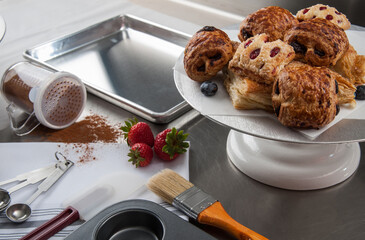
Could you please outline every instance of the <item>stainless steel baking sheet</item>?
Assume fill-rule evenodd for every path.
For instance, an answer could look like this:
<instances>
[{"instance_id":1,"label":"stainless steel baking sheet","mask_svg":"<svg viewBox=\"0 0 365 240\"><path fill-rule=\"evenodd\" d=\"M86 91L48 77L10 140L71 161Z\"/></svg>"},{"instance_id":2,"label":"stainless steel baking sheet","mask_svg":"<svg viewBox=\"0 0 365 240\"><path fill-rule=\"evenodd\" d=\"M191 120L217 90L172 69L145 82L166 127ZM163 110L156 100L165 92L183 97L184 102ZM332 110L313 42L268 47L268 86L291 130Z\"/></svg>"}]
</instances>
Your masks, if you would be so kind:
<instances>
[{"instance_id":1,"label":"stainless steel baking sheet","mask_svg":"<svg viewBox=\"0 0 365 240\"><path fill-rule=\"evenodd\" d=\"M176 88L173 77L173 66L189 40L190 36L132 16L124 15L115 17L82 30L73 34L27 49L24 53L25 58L59 71L66 71L74 74L81 78L90 92L114 104L150 121L158 123L165 123L174 119L190 109L189 105L181 96Z\"/></svg>"}]
</instances>

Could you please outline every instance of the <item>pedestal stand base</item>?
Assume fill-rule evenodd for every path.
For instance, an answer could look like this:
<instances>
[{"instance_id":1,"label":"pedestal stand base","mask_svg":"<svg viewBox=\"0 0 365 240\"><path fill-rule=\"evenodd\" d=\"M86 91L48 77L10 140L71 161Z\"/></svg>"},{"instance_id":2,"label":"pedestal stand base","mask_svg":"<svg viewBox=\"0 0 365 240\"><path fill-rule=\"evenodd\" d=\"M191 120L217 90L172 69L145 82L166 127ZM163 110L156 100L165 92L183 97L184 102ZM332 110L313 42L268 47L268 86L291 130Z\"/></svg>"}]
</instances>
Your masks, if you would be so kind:
<instances>
[{"instance_id":1,"label":"pedestal stand base","mask_svg":"<svg viewBox=\"0 0 365 240\"><path fill-rule=\"evenodd\" d=\"M360 159L360 147L358 143L330 144L308 144L290 143L268 140L256 137L231 130L228 136L227 143L227 153L229 158L238 169L250 177L265 184L281 188L295 190L309 190L325 188L339 183L350 177L358 167Z\"/></svg>"}]
</instances>

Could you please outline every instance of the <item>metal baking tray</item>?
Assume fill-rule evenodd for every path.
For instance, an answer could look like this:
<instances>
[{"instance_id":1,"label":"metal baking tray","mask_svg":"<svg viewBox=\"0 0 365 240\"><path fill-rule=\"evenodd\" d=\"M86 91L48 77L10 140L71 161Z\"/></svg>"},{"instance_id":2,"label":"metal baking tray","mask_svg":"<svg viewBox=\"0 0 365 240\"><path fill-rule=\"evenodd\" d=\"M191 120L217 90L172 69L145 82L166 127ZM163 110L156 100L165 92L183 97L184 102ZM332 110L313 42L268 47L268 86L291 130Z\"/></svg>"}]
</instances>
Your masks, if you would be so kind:
<instances>
[{"instance_id":1,"label":"metal baking tray","mask_svg":"<svg viewBox=\"0 0 365 240\"><path fill-rule=\"evenodd\" d=\"M215 238L205 232L187 221L184 220L158 204L145 200L132 199L120 202L107 208L82 225L67 237L66 240L86 239L97 240L135 239L154 240L214 240Z\"/></svg>"},{"instance_id":2,"label":"metal baking tray","mask_svg":"<svg viewBox=\"0 0 365 240\"><path fill-rule=\"evenodd\" d=\"M155 123L167 123L191 109L190 105L183 99L176 88L173 77L173 67L191 36L130 15L121 15L104 21L72 34L47 42L26 50L23 54L25 58L58 71L66 71L74 74L81 78L89 92L137 115Z\"/></svg>"}]
</instances>

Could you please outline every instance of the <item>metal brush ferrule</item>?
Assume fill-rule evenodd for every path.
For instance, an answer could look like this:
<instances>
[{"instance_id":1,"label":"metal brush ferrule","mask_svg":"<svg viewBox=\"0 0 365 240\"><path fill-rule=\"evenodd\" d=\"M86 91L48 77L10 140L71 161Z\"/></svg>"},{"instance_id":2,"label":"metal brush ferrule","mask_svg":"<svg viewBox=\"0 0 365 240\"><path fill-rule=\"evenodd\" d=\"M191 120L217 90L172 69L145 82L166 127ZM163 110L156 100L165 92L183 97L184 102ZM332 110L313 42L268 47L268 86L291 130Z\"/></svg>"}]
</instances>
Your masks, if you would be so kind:
<instances>
[{"instance_id":1,"label":"metal brush ferrule","mask_svg":"<svg viewBox=\"0 0 365 240\"><path fill-rule=\"evenodd\" d=\"M197 219L198 215L205 209L210 206L217 201L216 199L204 192L200 189L194 186L186 190L179 195L173 200L172 205L183 211L185 214L194 219Z\"/></svg>"}]
</instances>

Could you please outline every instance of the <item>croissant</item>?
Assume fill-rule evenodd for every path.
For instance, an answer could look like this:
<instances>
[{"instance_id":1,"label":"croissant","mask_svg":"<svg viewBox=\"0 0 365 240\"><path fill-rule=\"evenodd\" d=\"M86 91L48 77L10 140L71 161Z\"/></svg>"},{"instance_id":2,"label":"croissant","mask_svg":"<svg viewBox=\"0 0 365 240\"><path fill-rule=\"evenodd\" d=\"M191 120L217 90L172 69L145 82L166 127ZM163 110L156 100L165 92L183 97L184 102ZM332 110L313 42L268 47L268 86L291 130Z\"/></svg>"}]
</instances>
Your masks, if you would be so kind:
<instances>
[{"instance_id":1,"label":"croissant","mask_svg":"<svg viewBox=\"0 0 365 240\"><path fill-rule=\"evenodd\" d=\"M195 33L188 43L185 49L184 54L184 67L187 74L191 79L200 82L205 81L215 76L229 61L232 57L234 52L234 48L233 43L230 39L226 33L219 29L210 26L206 26L200 30Z\"/></svg>"},{"instance_id":2,"label":"croissant","mask_svg":"<svg viewBox=\"0 0 365 240\"><path fill-rule=\"evenodd\" d=\"M325 66L327 67L335 65L336 63L349 48L349 42L346 34L344 30L327 20L318 18L304 21L297 24L285 33L284 40L292 46L296 53L296 60L300 60L315 66Z\"/></svg>"},{"instance_id":3,"label":"croissant","mask_svg":"<svg viewBox=\"0 0 365 240\"><path fill-rule=\"evenodd\" d=\"M279 74L273 86L272 95L272 100L275 113L281 123L285 126L297 128L312 128L316 129L324 126L333 121L339 110L337 94L338 90L336 83L335 77L329 69L325 67L315 67L299 62L293 61L284 68Z\"/></svg>"},{"instance_id":4,"label":"croissant","mask_svg":"<svg viewBox=\"0 0 365 240\"><path fill-rule=\"evenodd\" d=\"M356 107L355 95L356 89L355 85L339 74L333 71L332 70L331 76L332 74L335 78L338 85L338 104L342 105L345 104L349 104L349 106L353 108Z\"/></svg>"},{"instance_id":5,"label":"croissant","mask_svg":"<svg viewBox=\"0 0 365 240\"><path fill-rule=\"evenodd\" d=\"M342 75L344 77L348 79L352 84L357 85L361 85L365 83L365 56L363 55L358 55L356 50L354 49L352 45L349 45L349 48L345 53L337 62L331 69Z\"/></svg>"},{"instance_id":6,"label":"croissant","mask_svg":"<svg viewBox=\"0 0 365 240\"><path fill-rule=\"evenodd\" d=\"M286 9L280 7L274 6L270 6L261 9L249 15L241 22L240 26L240 30L238 36L239 40L242 42L253 36L264 33L267 34L269 41L274 41L279 39L283 40L284 32L290 29L293 25L298 23L298 20Z\"/></svg>"}]
</instances>

